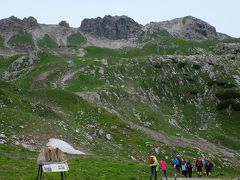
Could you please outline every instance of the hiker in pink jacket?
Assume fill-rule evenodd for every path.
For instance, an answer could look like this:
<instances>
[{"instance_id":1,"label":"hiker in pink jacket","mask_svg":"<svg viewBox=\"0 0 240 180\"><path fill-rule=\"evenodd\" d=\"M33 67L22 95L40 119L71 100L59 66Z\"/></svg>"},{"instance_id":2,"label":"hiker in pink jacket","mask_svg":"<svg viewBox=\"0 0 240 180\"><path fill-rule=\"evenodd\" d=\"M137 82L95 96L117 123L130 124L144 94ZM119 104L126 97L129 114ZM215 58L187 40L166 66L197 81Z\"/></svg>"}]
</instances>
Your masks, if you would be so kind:
<instances>
[{"instance_id":1,"label":"hiker in pink jacket","mask_svg":"<svg viewBox=\"0 0 240 180\"><path fill-rule=\"evenodd\" d=\"M159 164L160 164L162 172L162 177L165 177L166 179L167 180L167 174L166 169L167 171L167 165L166 161L162 158Z\"/></svg>"}]
</instances>

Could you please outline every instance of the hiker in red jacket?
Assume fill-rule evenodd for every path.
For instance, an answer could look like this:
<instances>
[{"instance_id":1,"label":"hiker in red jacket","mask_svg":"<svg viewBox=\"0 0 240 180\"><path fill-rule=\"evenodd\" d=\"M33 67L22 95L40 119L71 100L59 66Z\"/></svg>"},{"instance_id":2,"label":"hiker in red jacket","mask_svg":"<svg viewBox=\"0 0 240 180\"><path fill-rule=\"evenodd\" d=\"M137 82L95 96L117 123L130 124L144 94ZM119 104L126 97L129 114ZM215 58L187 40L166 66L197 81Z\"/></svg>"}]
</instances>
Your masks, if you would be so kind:
<instances>
[{"instance_id":1,"label":"hiker in red jacket","mask_svg":"<svg viewBox=\"0 0 240 180\"><path fill-rule=\"evenodd\" d=\"M202 175L203 162L201 158L199 156L195 163L197 169L198 177L201 177Z\"/></svg>"}]
</instances>

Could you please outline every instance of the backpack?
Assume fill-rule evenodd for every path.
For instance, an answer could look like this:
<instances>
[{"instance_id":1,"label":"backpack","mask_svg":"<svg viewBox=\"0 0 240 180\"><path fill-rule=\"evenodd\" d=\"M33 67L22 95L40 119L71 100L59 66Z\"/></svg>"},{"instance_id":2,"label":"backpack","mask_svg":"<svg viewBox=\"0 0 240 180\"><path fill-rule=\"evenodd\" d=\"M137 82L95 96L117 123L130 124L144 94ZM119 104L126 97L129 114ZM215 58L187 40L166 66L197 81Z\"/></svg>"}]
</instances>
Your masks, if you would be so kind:
<instances>
[{"instance_id":1,"label":"backpack","mask_svg":"<svg viewBox=\"0 0 240 180\"><path fill-rule=\"evenodd\" d=\"M150 156L149 158L149 162L150 164L154 164L155 160L154 162L154 156Z\"/></svg>"},{"instance_id":2,"label":"backpack","mask_svg":"<svg viewBox=\"0 0 240 180\"><path fill-rule=\"evenodd\" d=\"M202 160L198 159L196 164L197 164L198 167L201 167L202 165Z\"/></svg>"},{"instance_id":3,"label":"backpack","mask_svg":"<svg viewBox=\"0 0 240 180\"><path fill-rule=\"evenodd\" d=\"M192 168L192 164L188 162L187 164L187 168L190 169Z\"/></svg>"},{"instance_id":4,"label":"backpack","mask_svg":"<svg viewBox=\"0 0 240 180\"><path fill-rule=\"evenodd\" d=\"M179 166L179 159L177 157L173 162L173 163L175 166Z\"/></svg>"},{"instance_id":5,"label":"backpack","mask_svg":"<svg viewBox=\"0 0 240 180\"><path fill-rule=\"evenodd\" d=\"M211 167L211 163L208 161L207 160L206 167Z\"/></svg>"}]
</instances>

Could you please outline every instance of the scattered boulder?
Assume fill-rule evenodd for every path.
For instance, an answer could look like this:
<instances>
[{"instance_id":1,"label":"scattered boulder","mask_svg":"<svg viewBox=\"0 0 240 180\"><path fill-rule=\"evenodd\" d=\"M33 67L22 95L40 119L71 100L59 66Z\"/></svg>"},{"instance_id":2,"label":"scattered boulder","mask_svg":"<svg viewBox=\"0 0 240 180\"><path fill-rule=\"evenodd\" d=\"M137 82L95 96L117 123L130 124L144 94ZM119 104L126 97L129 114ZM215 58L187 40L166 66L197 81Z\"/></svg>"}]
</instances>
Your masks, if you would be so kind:
<instances>
[{"instance_id":1,"label":"scattered boulder","mask_svg":"<svg viewBox=\"0 0 240 180\"><path fill-rule=\"evenodd\" d=\"M106 139L110 141L112 138L111 134L106 134Z\"/></svg>"},{"instance_id":2,"label":"scattered boulder","mask_svg":"<svg viewBox=\"0 0 240 180\"><path fill-rule=\"evenodd\" d=\"M136 161L136 158L134 156L130 156L133 161Z\"/></svg>"}]
</instances>

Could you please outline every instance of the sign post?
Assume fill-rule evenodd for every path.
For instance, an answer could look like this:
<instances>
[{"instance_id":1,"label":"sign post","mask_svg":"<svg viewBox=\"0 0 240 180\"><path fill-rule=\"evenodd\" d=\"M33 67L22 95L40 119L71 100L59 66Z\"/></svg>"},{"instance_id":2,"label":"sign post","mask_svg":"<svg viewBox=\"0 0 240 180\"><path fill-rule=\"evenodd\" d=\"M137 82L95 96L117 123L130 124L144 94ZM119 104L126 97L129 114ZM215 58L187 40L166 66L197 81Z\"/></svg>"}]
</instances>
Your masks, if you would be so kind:
<instances>
[{"instance_id":1,"label":"sign post","mask_svg":"<svg viewBox=\"0 0 240 180\"><path fill-rule=\"evenodd\" d=\"M42 180L43 172L45 173L52 172L61 172L61 180L67 180L66 173L69 169L68 165L66 161L62 162L44 162L40 164L39 165L38 172L36 180Z\"/></svg>"}]
</instances>

